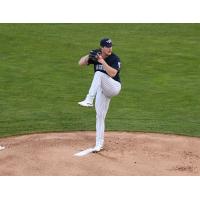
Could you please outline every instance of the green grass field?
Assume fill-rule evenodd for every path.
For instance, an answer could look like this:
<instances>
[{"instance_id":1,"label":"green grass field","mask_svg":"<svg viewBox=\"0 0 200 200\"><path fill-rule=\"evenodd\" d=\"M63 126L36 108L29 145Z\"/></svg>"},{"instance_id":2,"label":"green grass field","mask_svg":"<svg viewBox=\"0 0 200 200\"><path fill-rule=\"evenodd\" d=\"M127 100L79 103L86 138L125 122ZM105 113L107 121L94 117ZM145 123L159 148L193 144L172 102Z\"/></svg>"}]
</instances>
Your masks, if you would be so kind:
<instances>
[{"instance_id":1,"label":"green grass field","mask_svg":"<svg viewBox=\"0 0 200 200\"><path fill-rule=\"evenodd\" d=\"M77 64L80 57L86 54L92 49L98 47L100 38L107 36L112 38L114 44L113 51L120 56L122 63L121 77L122 81L122 90L119 96L112 99L106 122L107 130L157 132L182 134L200 137L200 31L200 24L0 24L0 136L5 136L36 132L87 130L95 130L95 110L79 107L77 102L84 98L89 88L93 74L93 66L81 69Z\"/></svg>"}]
</instances>

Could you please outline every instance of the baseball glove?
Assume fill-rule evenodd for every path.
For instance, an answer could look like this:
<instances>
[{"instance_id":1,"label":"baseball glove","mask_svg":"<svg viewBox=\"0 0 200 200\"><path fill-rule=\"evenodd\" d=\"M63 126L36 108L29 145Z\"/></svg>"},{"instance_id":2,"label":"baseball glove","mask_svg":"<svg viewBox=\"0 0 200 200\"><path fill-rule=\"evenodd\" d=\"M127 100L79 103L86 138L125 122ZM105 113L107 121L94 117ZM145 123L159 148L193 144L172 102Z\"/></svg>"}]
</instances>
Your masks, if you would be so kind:
<instances>
[{"instance_id":1,"label":"baseball glove","mask_svg":"<svg viewBox=\"0 0 200 200\"><path fill-rule=\"evenodd\" d=\"M99 49L93 49L95 50L91 50L89 54L89 60L96 62L97 62L98 56L99 55L101 54L101 50Z\"/></svg>"}]
</instances>

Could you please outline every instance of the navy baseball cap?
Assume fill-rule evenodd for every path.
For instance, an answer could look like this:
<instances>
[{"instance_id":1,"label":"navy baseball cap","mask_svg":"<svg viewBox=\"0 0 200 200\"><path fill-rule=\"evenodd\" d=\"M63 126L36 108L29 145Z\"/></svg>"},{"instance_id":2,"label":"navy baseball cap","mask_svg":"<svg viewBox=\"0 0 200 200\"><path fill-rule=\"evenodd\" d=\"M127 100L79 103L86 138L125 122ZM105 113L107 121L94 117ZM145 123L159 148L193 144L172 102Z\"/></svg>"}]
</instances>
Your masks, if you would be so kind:
<instances>
[{"instance_id":1,"label":"navy baseball cap","mask_svg":"<svg viewBox=\"0 0 200 200\"><path fill-rule=\"evenodd\" d=\"M102 47L108 47L108 48L112 47L112 40L108 38L103 38L102 40L101 38L100 45Z\"/></svg>"}]
</instances>

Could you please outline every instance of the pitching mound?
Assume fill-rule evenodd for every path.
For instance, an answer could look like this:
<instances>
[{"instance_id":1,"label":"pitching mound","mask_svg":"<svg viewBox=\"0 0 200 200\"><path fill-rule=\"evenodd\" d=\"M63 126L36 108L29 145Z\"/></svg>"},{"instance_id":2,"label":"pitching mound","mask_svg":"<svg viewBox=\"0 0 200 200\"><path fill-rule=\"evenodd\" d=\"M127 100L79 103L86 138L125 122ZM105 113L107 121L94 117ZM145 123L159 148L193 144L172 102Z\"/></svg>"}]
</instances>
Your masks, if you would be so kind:
<instances>
[{"instance_id":1,"label":"pitching mound","mask_svg":"<svg viewBox=\"0 0 200 200\"><path fill-rule=\"evenodd\" d=\"M105 134L105 149L99 153L91 153L85 156L81 157L74 156L74 154L80 151L94 146L95 142L95 132L75 132L73 133L61 133L37 134L13 137L5 138L0 138L0 145L6 146L5 150L0 151L0 175L200 175L200 138L196 138L180 136L156 134L150 133L142 133L110 132Z\"/></svg>"}]
</instances>

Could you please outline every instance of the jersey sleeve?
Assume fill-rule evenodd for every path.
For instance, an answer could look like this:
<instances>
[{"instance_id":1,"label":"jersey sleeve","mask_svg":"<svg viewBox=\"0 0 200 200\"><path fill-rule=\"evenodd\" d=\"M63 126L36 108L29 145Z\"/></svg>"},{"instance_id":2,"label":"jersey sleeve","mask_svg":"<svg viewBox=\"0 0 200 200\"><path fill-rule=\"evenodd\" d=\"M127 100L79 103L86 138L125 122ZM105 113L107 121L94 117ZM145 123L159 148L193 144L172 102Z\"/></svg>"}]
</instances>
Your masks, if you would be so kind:
<instances>
[{"instance_id":1,"label":"jersey sleeve","mask_svg":"<svg viewBox=\"0 0 200 200\"><path fill-rule=\"evenodd\" d=\"M121 63L119 58L117 57L115 57L112 62L111 65L111 67L119 71L121 67Z\"/></svg>"}]
</instances>

